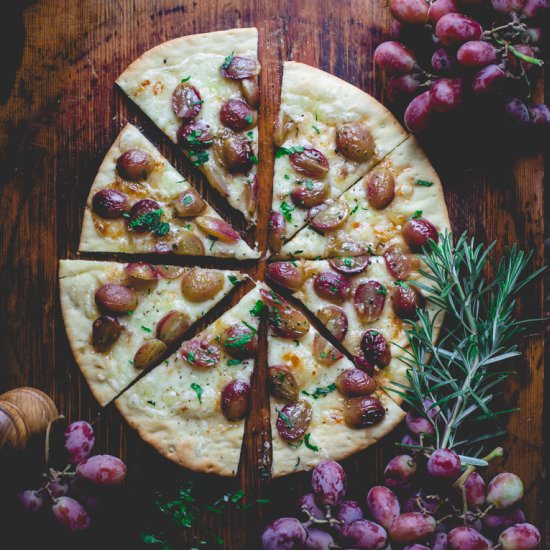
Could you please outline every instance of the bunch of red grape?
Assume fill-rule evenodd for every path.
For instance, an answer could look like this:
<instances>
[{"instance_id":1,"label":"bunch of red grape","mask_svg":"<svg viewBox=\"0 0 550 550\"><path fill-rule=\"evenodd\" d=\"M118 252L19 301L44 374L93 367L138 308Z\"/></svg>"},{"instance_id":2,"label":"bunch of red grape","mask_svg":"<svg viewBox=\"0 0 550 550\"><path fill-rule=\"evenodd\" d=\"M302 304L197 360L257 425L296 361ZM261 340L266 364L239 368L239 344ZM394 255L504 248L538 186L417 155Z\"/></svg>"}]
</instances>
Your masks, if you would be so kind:
<instances>
[{"instance_id":1,"label":"bunch of red grape","mask_svg":"<svg viewBox=\"0 0 550 550\"><path fill-rule=\"evenodd\" d=\"M470 98L477 98L481 101L498 101L509 120L520 127L550 129L550 109L546 104L526 105L533 91L532 80L534 71L544 64L539 55L543 32L542 26L550 13L550 0L390 0L390 7L394 20L391 28L392 40L381 43L375 50L374 59L376 66L386 73L386 96L390 102L404 105L408 102L404 115L405 124L411 132L418 133L428 128L433 118L458 109Z\"/></svg>"},{"instance_id":2,"label":"bunch of red grape","mask_svg":"<svg viewBox=\"0 0 550 550\"><path fill-rule=\"evenodd\" d=\"M87 530L91 526L90 511L99 505L98 493L93 488L118 486L125 480L127 468L123 461L112 455L92 455L95 438L92 426L87 421L76 421L68 426L64 434L64 443L68 464L64 469L58 470L51 468L44 475L44 481L39 489L28 489L19 493L19 500L26 511L34 513L44 510L45 506L49 506L54 517L59 524L71 532Z\"/></svg>"},{"instance_id":3,"label":"bunch of red grape","mask_svg":"<svg viewBox=\"0 0 550 550\"><path fill-rule=\"evenodd\" d=\"M449 449L436 449L428 456L419 453L414 455L402 454L391 459L384 470L384 485L374 486L368 491L364 504L346 498L346 475L339 463L332 461L323 461L314 469L311 480L312 492L301 497L298 503L301 519L294 517L279 518L266 527L262 536L263 550L326 550L340 548L352 548L356 550L382 550L388 548L408 550L492 550L530 550L538 547L542 539L538 529L525 521L525 516L519 505L523 495L523 482L513 473L499 473L487 484L479 473L472 467L463 470L460 457Z\"/></svg>"}]
</instances>

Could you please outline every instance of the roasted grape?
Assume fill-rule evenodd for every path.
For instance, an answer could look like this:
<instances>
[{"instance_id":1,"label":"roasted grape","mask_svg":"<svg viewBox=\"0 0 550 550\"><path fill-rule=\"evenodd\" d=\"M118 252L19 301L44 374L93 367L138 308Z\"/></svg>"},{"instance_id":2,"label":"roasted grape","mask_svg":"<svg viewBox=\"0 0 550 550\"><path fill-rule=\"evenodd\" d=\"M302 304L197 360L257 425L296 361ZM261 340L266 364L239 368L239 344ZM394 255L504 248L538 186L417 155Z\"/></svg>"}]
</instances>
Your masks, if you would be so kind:
<instances>
[{"instance_id":1,"label":"roasted grape","mask_svg":"<svg viewBox=\"0 0 550 550\"><path fill-rule=\"evenodd\" d=\"M337 300L345 300L349 295L351 291L351 285L348 279L344 276L336 272L330 271L315 274L313 281L313 287L318 295L325 298Z\"/></svg>"},{"instance_id":2,"label":"roasted grape","mask_svg":"<svg viewBox=\"0 0 550 550\"><path fill-rule=\"evenodd\" d=\"M302 337L309 331L310 325L306 317L299 311L290 306L286 301L272 291L267 291L261 288L261 293L268 306L269 310L268 320L271 327L276 334L282 337L292 339L297 339Z\"/></svg>"},{"instance_id":3,"label":"roasted grape","mask_svg":"<svg viewBox=\"0 0 550 550\"><path fill-rule=\"evenodd\" d=\"M205 248L203 243L199 237L190 231L186 231L181 234L179 238L176 242L174 246L173 250L176 254L196 256L203 256L205 253Z\"/></svg>"},{"instance_id":4,"label":"roasted grape","mask_svg":"<svg viewBox=\"0 0 550 550\"><path fill-rule=\"evenodd\" d=\"M176 216L180 218L193 218L201 214L207 209L207 204L194 189L190 188L178 196L173 202L174 211Z\"/></svg>"},{"instance_id":5,"label":"roasted grape","mask_svg":"<svg viewBox=\"0 0 550 550\"><path fill-rule=\"evenodd\" d=\"M296 172L308 178L321 179L327 175L329 168L329 162L323 153L316 149L312 148L303 148L303 150L299 152L295 152L290 155L290 163Z\"/></svg>"},{"instance_id":6,"label":"roasted grape","mask_svg":"<svg viewBox=\"0 0 550 550\"><path fill-rule=\"evenodd\" d=\"M372 157L374 153L374 140L372 134L365 125L358 123L347 123L337 128L336 135L336 147L339 153L351 160L357 162L364 162Z\"/></svg>"},{"instance_id":7,"label":"roasted grape","mask_svg":"<svg viewBox=\"0 0 550 550\"><path fill-rule=\"evenodd\" d=\"M388 344L383 334L376 330L368 330L363 335L361 342L361 349L364 356L371 363L380 367L388 365L391 359L391 352Z\"/></svg>"},{"instance_id":8,"label":"roasted grape","mask_svg":"<svg viewBox=\"0 0 550 550\"><path fill-rule=\"evenodd\" d=\"M92 208L96 214L103 218L110 219L115 219L121 217L123 213L127 208L128 204L128 198L126 194L114 189L105 188L95 193L92 200Z\"/></svg>"},{"instance_id":9,"label":"roasted grape","mask_svg":"<svg viewBox=\"0 0 550 550\"><path fill-rule=\"evenodd\" d=\"M196 337L196 338L184 343L180 349L181 356L189 365L204 368L211 368L216 366L220 360L220 349L216 345L205 338Z\"/></svg>"},{"instance_id":10,"label":"roasted grape","mask_svg":"<svg viewBox=\"0 0 550 550\"><path fill-rule=\"evenodd\" d=\"M293 190L290 195L292 201L297 207L309 209L321 205L329 197L329 185L325 182L308 180L303 184L299 185L295 188Z\"/></svg>"},{"instance_id":11,"label":"roasted grape","mask_svg":"<svg viewBox=\"0 0 550 550\"><path fill-rule=\"evenodd\" d=\"M134 289L118 284L112 283L108 283L101 286L95 293L95 299L96 303L101 310L106 313L110 313L116 315L122 315L134 311L137 306L138 300L137 294Z\"/></svg>"},{"instance_id":12,"label":"roasted grape","mask_svg":"<svg viewBox=\"0 0 550 550\"><path fill-rule=\"evenodd\" d=\"M194 120L184 124L178 129L176 137L177 138L177 142L182 148L192 150L194 151L208 148L213 145L214 133L212 128L209 124L202 120Z\"/></svg>"},{"instance_id":13,"label":"roasted grape","mask_svg":"<svg viewBox=\"0 0 550 550\"><path fill-rule=\"evenodd\" d=\"M365 176L364 182L367 201L371 207L379 210L388 206L393 200L395 196L395 179L388 167L380 166L375 168Z\"/></svg>"},{"instance_id":14,"label":"roasted grape","mask_svg":"<svg viewBox=\"0 0 550 550\"><path fill-rule=\"evenodd\" d=\"M385 410L378 398L371 396L350 398L345 402L344 416L344 420L347 426L351 428L365 428L376 424L382 421L385 416Z\"/></svg>"},{"instance_id":15,"label":"roasted grape","mask_svg":"<svg viewBox=\"0 0 550 550\"><path fill-rule=\"evenodd\" d=\"M335 383L338 390L344 395L348 397L356 397L369 395L375 391L376 387L376 383L372 377L361 369L353 368L341 372L337 377Z\"/></svg>"},{"instance_id":16,"label":"roasted grape","mask_svg":"<svg viewBox=\"0 0 550 550\"><path fill-rule=\"evenodd\" d=\"M295 378L288 367L284 365L274 365L269 367L268 368L268 381L270 393L276 397L289 401L294 401L298 399L299 395L299 388Z\"/></svg>"},{"instance_id":17,"label":"roasted grape","mask_svg":"<svg viewBox=\"0 0 550 550\"><path fill-rule=\"evenodd\" d=\"M186 82L181 82L174 90L172 96L172 108L174 113L180 120L189 121L197 116L202 107L202 100L199 91L192 85Z\"/></svg>"},{"instance_id":18,"label":"roasted grape","mask_svg":"<svg viewBox=\"0 0 550 550\"><path fill-rule=\"evenodd\" d=\"M133 358L133 365L135 369L140 370L148 369L158 363L164 356L168 348L165 343L158 339L152 339L147 341L139 347Z\"/></svg>"},{"instance_id":19,"label":"roasted grape","mask_svg":"<svg viewBox=\"0 0 550 550\"><path fill-rule=\"evenodd\" d=\"M181 280L181 287L182 293L190 302L202 302L211 299L219 293L223 288L225 280L224 274L220 271L201 268L192 268L184 274Z\"/></svg>"},{"instance_id":20,"label":"roasted grape","mask_svg":"<svg viewBox=\"0 0 550 550\"><path fill-rule=\"evenodd\" d=\"M232 54L226 58L220 69L221 74L226 78L237 80L241 80L256 77L259 73L260 68L257 60L253 58L245 56L236 56Z\"/></svg>"},{"instance_id":21,"label":"roasted grape","mask_svg":"<svg viewBox=\"0 0 550 550\"><path fill-rule=\"evenodd\" d=\"M166 314L158 323L156 329L156 337L168 346L171 346L179 342L183 337L185 333L190 326L189 316L185 312L173 310Z\"/></svg>"},{"instance_id":22,"label":"roasted grape","mask_svg":"<svg viewBox=\"0 0 550 550\"><path fill-rule=\"evenodd\" d=\"M222 412L227 419L231 421L235 421L243 419L248 413L250 406L250 399L251 389L248 383L239 379L235 379L228 383L223 389L221 395L221 406Z\"/></svg>"},{"instance_id":23,"label":"roasted grape","mask_svg":"<svg viewBox=\"0 0 550 550\"><path fill-rule=\"evenodd\" d=\"M325 233L339 229L344 226L349 216L349 208L346 202L333 200L325 202L326 207L313 217L311 221L311 227L322 233Z\"/></svg>"},{"instance_id":24,"label":"roasted grape","mask_svg":"<svg viewBox=\"0 0 550 550\"><path fill-rule=\"evenodd\" d=\"M132 181L145 180L154 168L154 161L149 153L141 149L130 149L123 153L117 160L117 169L120 176L125 179Z\"/></svg>"},{"instance_id":25,"label":"roasted grape","mask_svg":"<svg viewBox=\"0 0 550 550\"><path fill-rule=\"evenodd\" d=\"M342 341L346 334L348 326L348 321L347 316L343 309L335 305L328 305L318 310L316 315L319 320L338 341Z\"/></svg>"},{"instance_id":26,"label":"roasted grape","mask_svg":"<svg viewBox=\"0 0 550 550\"><path fill-rule=\"evenodd\" d=\"M224 332L221 340L225 350L230 356L239 359L253 358L256 353L258 345L258 339L256 330L249 327L241 323L236 323L228 327Z\"/></svg>"},{"instance_id":27,"label":"roasted grape","mask_svg":"<svg viewBox=\"0 0 550 550\"><path fill-rule=\"evenodd\" d=\"M311 405L306 400L298 400L285 405L278 413L276 424L277 429L282 439L286 441L294 442L303 438L309 427L313 413Z\"/></svg>"},{"instance_id":28,"label":"roasted grape","mask_svg":"<svg viewBox=\"0 0 550 550\"><path fill-rule=\"evenodd\" d=\"M397 245L391 245L384 253L384 259L388 270L393 277L399 280L406 280L414 267L414 262L413 257Z\"/></svg>"},{"instance_id":29,"label":"roasted grape","mask_svg":"<svg viewBox=\"0 0 550 550\"><path fill-rule=\"evenodd\" d=\"M268 239L269 245L272 251L277 252L279 251L283 244L286 227L286 221L283 215L275 211L271 211L268 223Z\"/></svg>"},{"instance_id":30,"label":"roasted grape","mask_svg":"<svg viewBox=\"0 0 550 550\"><path fill-rule=\"evenodd\" d=\"M352 275L361 273L367 269L370 264L370 258L367 256L355 256L357 257L335 258L329 260L330 266L335 270L344 275Z\"/></svg>"},{"instance_id":31,"label":"roasted grape","mask_svg":"<svg viewBox=\"0 0 550 550\"><path fill-rule=\"evenodd\" d=\"M386 288L377 281L372 280L359 284L356 288L354 295L354 306L359 316L364 323L370 323L379 319L384 308L386 293Z\"/></svg>"},{"instance_id":32,"label":"roasted grape","mask_svg":"<svg viewBox=\"0 0 550 550\"><path fill-rule=\"evenodd\" d=\"M128 228L133 231L147 231L151 229L150 217L158 213L159 217L162 211L158 202L151 199L143 199L136 202L132 207L127 218Z\"/></svg>"},{"instance_id":33,"label":"roasted grape","mask_svg":"<svg viewBox=\"0 0 550 550\"><path fill-rule=\"evenodd\" d=\"M276 262L272 263L267 266L267 277L275 282L292 290L296 290L300 289L304 282L305 276L303 265L295 262L283 261L285 262Z\"/></svg>"},{"instance_id":34,"label":"roasted grape","mask_svg":"<svg viewBox=\"0 0 550 550\"><path fill-rule=\"evenodd\" d=\"M103 352L108 351L119 338L123 330L123 328L117 318L109 315L102 315L95 320L92 326L92 341L94 348L98 351Z\"/></svg>"},{"instance_id":35,"label":"roasted grape","mask_svg":"<svg viewBox=\"0 0 550 550\"><path fill-rule=\"evenodd\" d=\"M231 173L245 173L249 171L255 161L255 157L251 140L247 137L227 131L224 134L215 139L214 144L215 151L222 165Z\"/></svg>"},{"instance_id":36,"label":"roasted grape","mask_svg":"<svg viewBox=\"0 0 550 550\"><path fill-rule=\"evenodd\" d=\"M414 285L401 282L400 284L396 284L392 293L392 306L395 314L402 319L414 321L418 318L418 309L422 309L425 304L425 298L419 289Z\"/></svg>"},{"instance_id":37,"label":"roasted grape","mask_svg":"<svg viewBox=\"0 0 550 550\"><path fill-rule=\"evenodd\" d=\"M223 125L237 132L248 130L256 126L257 122L257 113L244 101L240 99L234 98L225 102L222 106L220 112L220 119Z\"/></svg>"},{"instance_id":38,"label":"roasted grape","mask_svg":"<svg viewBox=\"0 0 550 550\"><path fill-rule=\"evenodd\" d=\"M342 358L343 354L330 343L325 338L319 334L316 334L313 341L312 352L315 359L319 364L327 366L331 365Z\"/></svg>"}]
</instances>

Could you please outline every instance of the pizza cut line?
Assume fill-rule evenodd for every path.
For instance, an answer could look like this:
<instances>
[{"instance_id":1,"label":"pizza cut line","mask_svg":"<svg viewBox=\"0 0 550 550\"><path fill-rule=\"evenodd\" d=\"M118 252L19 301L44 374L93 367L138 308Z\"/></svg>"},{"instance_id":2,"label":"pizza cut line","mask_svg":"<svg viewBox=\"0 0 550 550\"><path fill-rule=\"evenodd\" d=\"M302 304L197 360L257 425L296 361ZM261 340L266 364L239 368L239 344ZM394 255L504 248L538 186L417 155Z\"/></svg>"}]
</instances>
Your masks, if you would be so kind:
<instances>
[{"instance_id":1,"label":"pizza cut line","mask_svg":"<svg viewBox=\"0 0 550 550\"><path fill-rule=\"evenodd\" d=\"M254 224L256 216L258 146L257 111L260 100L258 78L260 67L257 57L258 34L256 28L243 28L182 37L164 43L146 52L126 69L115 82L166 135L171 141L179 145L192 164L202 171L211 185L224 196L232 207L242 213L246 220Z\"/></svg>"},{"instance_id":2,"label":"pizza cut line","mask_svg":"<svg viewBox=\"0 0 550 550\"><path fill-rule=\"evenodd\" d=\"M235 229L218 214L144 136L136 127L128 124L123 129L107 153L90 190L85 209L79 249L85 252L153 253L196 256L229 257L237 259L257 259L260 253L251 249Z\"/></svg>"},{"instance_id":3,"label":"pizza cut line","mask_svg":"<svg viewBox=\"0 0 550 550\"><path fill-rule=\"evenodd\" d=\"M273 136L276 147L272 202L267 234L274 261L267 266L269 280L295 297L326 330L323 336L302 312L262 282L190 340L190 327L248 277L238 271L149 264L68 260L60 261L60 292L63 316L73 354L94 395L103 406L113 400L130 425L163 456L190 469L227 476L236 476L250 403L251 381L258 345L267 345L267 377L269 386L274 477L312 468L323 459L340 460L373 444L395 428L405 415L395 385L406 385L408 368L401 360L408 347L407 324L422 307L432 315L436 312L423 290L421 247L450 227L441 182L413 136L409 136L384 106L362 91L332 75L297 62L284 63L280 115ZM174 39L147 51L124 71L116 83L186 155L222 195L253 224L257 215L258 88L257 29L235 29ZM259 257L137 129L127 124L106 155L87 199L79 250L87 252L157 253L251 259ZM268 342L258 342L259 323L268 323ZM437 317L434 338L443 319Z\"/></svg>"}]
</instances>

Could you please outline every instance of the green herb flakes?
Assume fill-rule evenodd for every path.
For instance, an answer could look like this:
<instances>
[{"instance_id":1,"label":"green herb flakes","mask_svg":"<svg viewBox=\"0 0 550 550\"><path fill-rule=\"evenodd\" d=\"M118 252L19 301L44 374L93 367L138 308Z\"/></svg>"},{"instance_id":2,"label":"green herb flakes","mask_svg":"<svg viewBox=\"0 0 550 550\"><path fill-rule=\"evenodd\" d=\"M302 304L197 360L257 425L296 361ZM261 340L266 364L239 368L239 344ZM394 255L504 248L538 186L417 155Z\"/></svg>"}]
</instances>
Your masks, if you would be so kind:
<instances>
[{"instance_id":1,"label":"green herb flakes","mask_svg":"<svg viewBox=\"0 0 550 550\"><path fill-rule=\"evenodd\" d=\"M336 386L334 383L324 387L318 387L311 393L304 390L302 390L302 393L314 399L317 399L321 397L324 397L330 393L336 390Z\"/></svg>"},{"instance_id":2,"label":"green herb flakes","mask_svg":"<svg viewBox=\"0 0 550 550\"><path fill-rule=\"evenodd\" d=\"M190 387L194 390L196 394L200 404L202 404L202 395L204 390L203 389L199 384L195 383L191 383Z\"/></svg>"},{"instance_id":3,"label":"green herb flakes","mask_svg":"<svg viewBox=\"0 0 550 550\"><path fill-rule=\"evenodd\" d=\"M236 285L239 283L239 279L234 275L228 275L228 279L232 285Z\"/></svg>"},{"instance_id":4,"label":"green herb flakes","mask_svg":"<svg viewBox=\"0 0 550 550\"><path fill-rule=\"evenodd\" d=\"M275 152L275 158L280 158L286 155L291 155L296 153L300 153L304 152L305 148L304 146L295 146L293 147L288 148L282 147L278 147L276 151Z\"/></svg>"},{"instance_id":5,"label":"green herb flakes","mask_svg":"<svg viewBox=\"0 0 550 550\"><path fill-rule=\"evenodd\" d=\"M225 57L224 60L223 64L220 66L224 69L226 69L229 67L235 56L235 52L231 52L231 54Z\"/></svg>"},{"instance_id":6,"label":"green herb flakes","mask_svg":"<svg viewBox=\"0 0 550 550\"><path fill-rule=\"evenodd\" d=\"M285 201L283 201L280 206L280 209L282 214L287 221L290 222L292 221L292 213L295 209L295 208L291 206Z\"/></svg>"},{"instance_id":7,"label":"green herb flakes","mask_svg":"<svg viewBox=\"0 0 550 550\"><path fill-rule=\"evenodd\" d=\"M416 180L416 185L427 187L429 187L433 186L433 182L419 179Z\"/></svg>"},{"instance_id":8,"label":"green herb flakes","mask_svg":"<svg viewBox=\"0 0 550 550\"><path fill-rule=\"evenodd\" d=\"M320 451L319 450L319 447L311 442L310 439L311 439L311 435L312 434L308 433L305 435L304 442L306 447L316 452Z\"/></svg>"}]
</instances>

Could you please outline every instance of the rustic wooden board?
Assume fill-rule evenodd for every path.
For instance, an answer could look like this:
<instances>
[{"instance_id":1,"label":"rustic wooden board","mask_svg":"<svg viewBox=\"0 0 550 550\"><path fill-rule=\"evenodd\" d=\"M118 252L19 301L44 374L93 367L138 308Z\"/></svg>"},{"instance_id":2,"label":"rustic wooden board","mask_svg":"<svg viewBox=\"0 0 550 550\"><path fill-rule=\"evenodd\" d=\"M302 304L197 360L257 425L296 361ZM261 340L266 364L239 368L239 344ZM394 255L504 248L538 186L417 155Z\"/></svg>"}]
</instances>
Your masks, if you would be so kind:
<instances>
[{"instance_id":1,"label":"rustic wooden board","mask_svg":"<svg viewBox=\"0 0 550 550\"><path fill-rule=\"evenodd\" d=\"M153 490L174 488L177 480L191 476L160 457L130 430L113 407L100 412L72 358L60 316L56 278L58 258L75 258L85 198L102 156L126 121L139 125L177 167L203 190L203 181L140 112L112 85L117 75L141 53L160 42L182 35L255 24L260 30L260 57L263 64L261 211L269 210L272 148L269 141L270 125L276 113L281 61L290 58L321 67L380 97L379 85L373 80L372 53L390 23L386 2L379 0L276 0L79 0L14 1L3 7L1 35L4 67L0 89L1 210L0 273L4 286L0 299L1 339L0 390L24 384L38 386L51 394L69 419L96 419L99 450L121 455L130 466L128 489L113 505L96 529L77 543L82 548L139 548L139 532L150 523ZM442 176L454 226L484 240L499 239L499 247L515 242L536 252L536 265L544 263L544 154L527 150L519 152L489 132L464 130L441 139L425 138L426 150ZM256 373L254 403L239 479L231 481L194 475L197 492L212 497L243 485L252 498L271 497L271 505L208 520L212 529L225 539L224 548L259 548L258 533L267 518L289 510L308 483L307 473L272 482L261 474L256 460L268 434L263 373ZM522 407L510 420L505 465L523 477L527 487L526 510L529 519L541 525L548 537L548 483L543 475L543 399L543 329L533 331L523 344L526 359L517 365L521 373L507 394ZM379 479L383 463L399 434L394 434L383 443L346 461L351 496L362 499L369 484ZM15 541L9 548L31 548L38 540L50 546L76 548L77 541L64 540L46 526L35 526L13 512L3 524L2 541ZM543 283L526 291L520 308L525 316L540 317L543 303ZM261 247L265 247L265 216L261 216L258 231ZM223 212L223 203L207 189L206 194ZM191 548L191 539L184 532L181 548ZM250 272L262 276L263 265L249 267ZM18 478L3 470L0 475L8 481ZM3 489L3 498L9 503L9 490Z\"/></svg>"}]
</instances>

